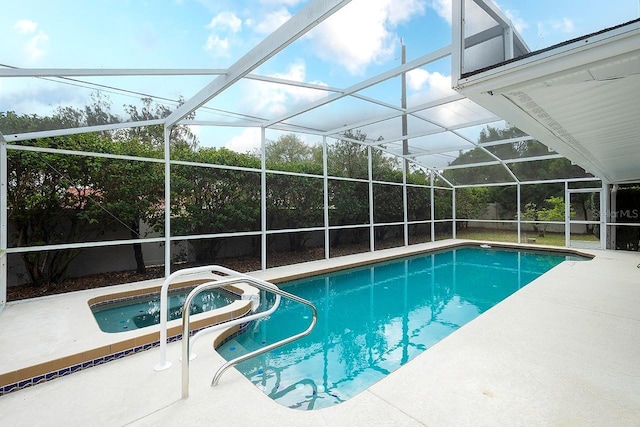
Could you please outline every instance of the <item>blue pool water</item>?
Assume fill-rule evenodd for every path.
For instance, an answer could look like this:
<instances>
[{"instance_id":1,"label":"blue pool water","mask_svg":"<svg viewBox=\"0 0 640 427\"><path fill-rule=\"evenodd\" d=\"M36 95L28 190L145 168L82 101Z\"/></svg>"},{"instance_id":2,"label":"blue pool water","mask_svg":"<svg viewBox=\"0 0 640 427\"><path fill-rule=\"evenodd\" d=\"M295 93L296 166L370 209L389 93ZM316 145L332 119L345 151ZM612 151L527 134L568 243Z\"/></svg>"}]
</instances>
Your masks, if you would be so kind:
<instances>
[{"instance_id":1,"label":"blue pool water","mask_svg":"<svg viewBox=\"0 0 640 427\"><path fill-rule=\"evenodd\" d=\"M366 389L437 342L566 259L576 260L576 256L566 256L561 254L473 248L459 248L444 252L432 253L279 284L283 289L313 302L318 310L318 323L310 335L273 351L237 365L238 369L257 386L279 403L292 408L317 409L338 404ZM308 308L283 299L280 308L268 319L255 322L246 332L217 349L225 358L229 359L302 331L308 326L311 313Z\"/></svg>"},{"instance_id":2,"label":"blue pool water","mask_svg":"<svg viewBox=\"0 0 640 427\"><path fill-rule=\"evenodd\" d=\"M158 293L147 296L116 302L112 302L92 307L92 311L101 330L110 333L123 332L142 328L160 323L160 298ZM235 301L237 297L217 288L212 290L205 291L196 296L191 304L190 313L194 314L208 311L225 306ZM169 293L168 298L169 313L168 320L178 319L182 317L182 307L191 288Z\"/></svg>"}]
</instances>

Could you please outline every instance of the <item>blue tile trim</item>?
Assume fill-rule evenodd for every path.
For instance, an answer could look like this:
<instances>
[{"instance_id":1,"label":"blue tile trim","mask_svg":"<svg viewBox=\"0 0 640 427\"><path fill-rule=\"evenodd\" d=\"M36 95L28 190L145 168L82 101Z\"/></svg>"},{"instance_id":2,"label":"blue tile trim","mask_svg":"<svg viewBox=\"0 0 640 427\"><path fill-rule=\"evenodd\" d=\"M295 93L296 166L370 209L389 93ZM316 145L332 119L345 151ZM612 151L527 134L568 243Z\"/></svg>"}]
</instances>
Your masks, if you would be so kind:
<instances>
[{"instance_id":1,"label":"blue tile trim","mask_svg":"<svg viewBox=\"0 0 640 427\"><path fill-rule=\"evenodd\" d=\"M222 340L218 346L219 347L223 345L229 341L237 337L246 331L255 321L256 320L245 323L239 325L239 330Z\"/></svg>"},{"instance_id":2,"label":"blue tile trim","mask_svg":"<svg viewBox=\"0 0 640 427\"><path fill-rule=\"evenodd\" d=\"M3 389L2 388L3 394L8 393L14 391L17 387L17 383L15 383L13 384L6 385Z\"/></svg>"},{"instance_id":3,"label":"blue tile trim","mask_svg":"<svg viewBox=\"0 0 640 427\"><path fill-rule=\"evenodd\" d=\"M0 387L0 396L36 385L86 369L91 367L96 366L134 354L156 347L160 345L159 341L146 344L102 357L80 363L34 377ZM233 338L245 330L251 322L240 325L239 331L233 334ZM181 333L177 335L169 337L168 341L173 342L177 341L183 337ZM204 328L191 331L190 335L192 335Z\"/></svg>"},{"instance_id":4,"label":"blue tile trim","mask_svg":"<svg viewBox=\"0 0 640 427\"><path fill-rule=\"evenodd\" d=\"M40 375L38 376L33 378L32 380L32 384L35 385L40 384L38 383L46 382L47 380L45 376L46 375Z\"/></svg>"}]
</instances>

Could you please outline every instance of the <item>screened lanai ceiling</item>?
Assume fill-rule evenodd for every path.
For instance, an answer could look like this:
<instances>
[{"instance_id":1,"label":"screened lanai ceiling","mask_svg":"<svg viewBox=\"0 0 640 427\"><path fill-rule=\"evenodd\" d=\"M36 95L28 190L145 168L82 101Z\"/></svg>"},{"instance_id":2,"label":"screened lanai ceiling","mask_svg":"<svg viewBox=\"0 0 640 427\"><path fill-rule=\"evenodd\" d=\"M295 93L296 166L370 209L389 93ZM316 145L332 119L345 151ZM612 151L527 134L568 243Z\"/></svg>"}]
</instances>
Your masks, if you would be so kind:
<instances>
[{"instance_id":1,"label":"screened lanai ceiling","mask_svg":"<svg viewBox=\"0 0 640 427\"><path fill-rule=\"evenodd\" d=\"M365 141L357 141L407 159L415 166L440 172L463 167L502 167L505 182L527 181L531 177L517 177L509 166L517 162L553 160L564 155L597 176L612 181L640 178L631 170L639 152L630 153L639 123L629 120L638 107L630 104L633 91L624 91L625 82L638 84L637 74L633 76L638 56L618 59L607 66L600 59L583 70L593 81L605 78L610 82L621 72L633 75L617 83L615 91L605 88L597 92L583 93L583 97L601 96L594 109L608 112L606 117L613 120L608 128L596 133L595 122L587 116L571 124L564 122L575 115L561 106L552 111L579 144L559 143L505 107L498 107L472 90L454 91L449 77L455 41L448 36L439 47L419 50L420 43L411 43L406 60L400 58L400 48L393 67L376 67L376 71L363 76L353 75L348 85L332 85L331 70L322 81L308 82L290 69L291 73L263 73L265 66L291 48L305 43L325 20L345 14L351 1L314 1L310 2L276 30L227 67L216 69L121 69L109 68L71 69L0 68L0 77L10 77L35 85L49 85L51 92L62 90L66 85L83 86L88 90L104 90L116 98L122 95L125 104L133 97L147 96L176 108L165 120L136 123L117 123L90 128L39 131L17 134L0 129L9 143L38 137L158 123L169 125L186 124L196 129L202 144L207 145L225 130L242 128L265 129L267 139L275 139L282 133L295 133L308 142L343 140L345 131L366 133ZM526 141L529 137L479 144L479 135L485 127L506 128L506 120L524 129L551 148L534 158L501 158L489 147ZM569 80L553 73L549 80L539 81L530 88L537 94L557 81L568 87ZM605 152L596 150L604 134L610 147L616 141L616 158L604 159ZM566 91L544 91L544 105L556 104L568 95ZM460 154L475 149L483 153L472 161L455 164ZM357 23L352 22L342 42L347 45L356 37ZM182 102L178 103L175 91L167 89L175 81L180 81ZM498 10L492 2L475 1L484 10ZM516 52L525 53L526 47L516 33ZM611 109L611 105L618 96L624 96L625 102ZM580 76L580 69L568 66L570 76ZM498 27L511 29L510 21L498 21ZM622 157L628 166L609 166ZM623 143L616 135L627 134ZM587 140L579 133L583 130L589 135ZM584 105L584 99L576 99L578 105ZM511 108L522 108L511 102ZM619 64L614 72L611 64ZM411 84L405 90L407 78ZM492 33L489 28L481 34ZM429 83L420 85L421 79Z\"/></svg>"}]
</instances>

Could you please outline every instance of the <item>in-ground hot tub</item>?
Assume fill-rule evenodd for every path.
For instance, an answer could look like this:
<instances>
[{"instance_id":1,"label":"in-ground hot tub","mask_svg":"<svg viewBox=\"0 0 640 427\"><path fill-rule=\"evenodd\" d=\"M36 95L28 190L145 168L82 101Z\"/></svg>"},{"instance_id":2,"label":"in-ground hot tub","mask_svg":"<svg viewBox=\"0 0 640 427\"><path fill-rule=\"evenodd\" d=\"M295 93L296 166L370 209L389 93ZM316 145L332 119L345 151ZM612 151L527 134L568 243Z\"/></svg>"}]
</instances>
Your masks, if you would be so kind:
<instances>
[{"instance_id":1,"label":"in-ground hot tub","mask_svg":"<svg viewBox=\"0 0 640 427\"><path fill-rule=\"evenodd\" d=\"M160 324L160 296L158 291L150 293L133 296L126 296L96 303L90 306L93 314L101 330L108 333L124 332ZM227 306L243 297L231 289L212 289L199 294L192 303L190 310L191 315L214 310ZM168 297L169 304L168 321L182 318L183 305L188 294L196 286L189 286L176 289L169 292Z\"/></svg>"}]
</instances>

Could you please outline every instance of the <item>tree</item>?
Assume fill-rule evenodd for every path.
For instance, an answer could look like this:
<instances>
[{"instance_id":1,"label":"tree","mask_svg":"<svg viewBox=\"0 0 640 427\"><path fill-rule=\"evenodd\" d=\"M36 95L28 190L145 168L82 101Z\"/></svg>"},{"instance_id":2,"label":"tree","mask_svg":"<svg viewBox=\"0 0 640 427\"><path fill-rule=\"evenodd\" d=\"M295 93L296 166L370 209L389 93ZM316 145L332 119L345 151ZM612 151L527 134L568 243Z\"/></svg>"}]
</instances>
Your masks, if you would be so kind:
<instances>
[{"instance_id":1,"label":"tree","mask_svg":"<svg viewBox=\"0 0 640 427\"><path fill-rule=\"evenodd\" d=\"M91 94L92 103L86 104L83 108L65 107L58 107L55 114L63 124L63 128L73 128L118 123L122 121L121 118L111 112L111 102L107 96L98 91ZM103 135L112 135L108 132L104 132Z\"/></svg>"},{"instance_id":2,"label":"tree","mask_svg":"<svg viewBox=\"0 0 640 427\"><path fill-rule=\"evenodd\" d=\"M553 196L545 200L547 207L542 208L537 211L537 216L540 221L565 221L565 203L564 198ZM542 223L541 236L544 236L549 223ZM570 208L570 217L574 217L575 215L573 208Z\"/></svg>"},{"instance_id":3,"label":"tree","mask_svg":"<svg viewBox=\"0 0 640 427\"><path fill-rule=\"evenodd\" d=\"M268 174L267 179L267 228L272 229L286 229L312 227L323 226L324 210L323 182L320 178L293 176L278 174ZM312 233L306 232L292 232L288 234L289 249L292 253L306 250L306 243L312 237Z\"/></svg>"},{"instance_id":4,"label":"tree","mask_svg":"<svg viewBox=\"0 0 640 427\"><path fill-rule=\"evenodd\" d=\"M150 222L154 221L159 222L161 202L164 198L164 170L159 164L140 161L117 162L113 160L110 164L112 169L103 175L105 188L108 188L109 202L108 208L117 214L123 224L127 224L132 239L140 239L140 222L145 221ZM160 125L125 128L115 133L114 154L122 154L139 157L154 158L162 158L164 149L164 127ZM125 110L132 122L144 121L165 118L173 111L165 105L153 103L151 98L141 98L141 109L134 105L125 106ZM183 125L176 125L171 128L169 135L170 148L175 152L190 151L197 148L198 140L188 127ZM137 273L144 273L146 269L141 243L132 243Z\"/></svg>"},{"instance_id":5,"label":"tree","mask_svg":"<svg viewBox=\"0 0 640 427\"><path fill-rule=\"evenodd\" d=\"M51 130L64 128L60 115L42 117L35 114L29 115L19 115L12 111L8 111L6 112L0 112L0 131L4 134L12 134Z\"/></svg>"},{"instance_id":6,"label":"tree","mask_svg":"<svg viewBox=\"0 0 640 427\"><path fill-rule=\"evenodd\" d=\"M144 161L111 159L96 157L15 151L11 150L9 156L9 177L10 219L17 230L16 241L22 246L86 241L113 229L127 227L133 239L140 238L140 222L156 215L163 197L163 169L157 164ZM49 148L154 158L162 158L163 138L162 125L145 128L133 128L27 141L22 144ZM4 133L11 132L16 133L98 125L123 121L120 117L111 112L111 102L98 92L92 95L92 103L82 108L66 107L57 109L52 116L18 115L13 112L0 113L0 128ZM24 254L23 259L33 284L54 283L63 280L68 265L81 251L77 249L53 252L43 251ZM135 106L124 107L134 121L166 117L171 111L166 107L152 104L150 99L144 98L140 112ZM197 145L197 140L185 126L177 126L172 129L172 146L191 149ZM133 248L138 272L144 272L145 267L140 244L134 243Z\"/></svg>"},{"instance_id":7,"label":"tree","mask_svg":"<svg viewBox=\"0 0 640 427\"><path fill-rule=\"evenodd\" d=\"M174 235L213 234L224 232L260 230L260 174L256 172L249 172L201 166L175 165L171 171L172 192L171 197L172 230ZM259 161L253 156L246 154L240 154L224 148L201 148L195 151L183 148L179 154L180 158L187 161L209 165L233 165L259 169ZM212 262L216 259L225 239L221 238L213 239L206 238L192 241L197 262ZM163 216L159 215L155 224L158 229L164 228Z\"/></svg>"},{"instance_id":8,"label":"tree","mask_svg":"<svg viewBox=\"0 0 640 427\"><path fill-rule=\"evenodd\" d=\"M525 203L525 209L521 212L520 217L521 215L521 220L526 221L532 222L532 226L535 233L539 233L538 224L537 222L538 218L536 204L532 202Z\"/></svg>"},{"instance_id":9,"label":"tree","mask_svg":"<svg viewBox=\"0 0 640 427\"><path fill-rule=\"evenodd\" d=\"M269 229L298 228L322 226L324 214L323 181L315 177L286 175L274 173L267 176L267 220ZM306 144L294 134L280 136L277 141L268 141L265 147L267 167L273 170L287 171L322 175L322 161L318 162L314 153L322 149L318 143L311 146ZM307 232L294 232L288 234L289 246L289 251L296 252L305 250L307 241L311 238L312 234Z\"/></svg>"},{"instance_id":10,"label":"tree","mask_svg":"<svg viewBox=\"0 0 640 427\"><path fill-rule=\"evenodd\" d=\"M525 207L525 211L521 213L522 219L529 221L537 221L534 225L534 230L542 237L544 237L549 224L547 222L563 222L565 219L565 202L563 197L552 196L544 200L545 207L537 209L535 204L529 202ZM570 217L574 217L575 213L574 209L570 207Z\"/></svg>"},{"instance_id":11,"label":"tree","mask_svg":"<svg viewBox=\"0 0 640 427\"><path fill-rule=\"evenodd\" d=\"M16 231L14 237L16 246L34 246L87 241L103 233L104 229L96 225L109 221L103 210L97 210L89 214L88 206L99 206L104 195L95 184L95 171L101 168L101 159L90 157L11 150L8 154L8 198L9 220L14 226ZM32 284L58 283L64 279L66 271L71 261L80 253L80 249L66 249L68 250L28 252L22 254L22 259ZM83 134L55 138L30 141L32 146L77 150L83 149L102 151L108 142L104 137L96 134Z\"/></svg>"},{"instance_id":12,"label":"tree","mask_svg":"<svg viewBox=\"0 0 640 427\"><path fill-rule=\"evenodd\" d=\"M331 208L329 213L330 225L369 224L369 201L368 184L361 182L338 180L329 180L329 204ZM368 178L368 158L367 147L352 140L365 141L367 135L359 131L354 132L348 131L343 134L343 138L328 148L328 174L334 176L364 179ZM350 235L353 243L360 243L363 236L362 229L348 230L340 229L335 231L331 244L335 248L345 236Z\"/></svg>"},{"instance_id":13,"label":"tree","mask_svg":"<svg viewBox=\"0 0 640 427\"><path fill-rule=\"evenodd\" d=\"M111 214L115 225L120 224L128 229L132 240L142 238L140 226L142 222L150 222L157 216L158 212L162 212L161 203L164 197L164 172L162 164L139 160L102 159L101 168L95 171L96 188L101 188L102 200L99 207L92 205L90 210L101 209ZM162 149L154 146L150 141L132 140L115 141L111 143L113 154L120 154L138 157L155 158L162 155ZM141 274L147 272L141 243L132 244L137 273Z\"/></svg>"},{"instance_id":14,"label":"tree","mask_svg":"<svg viewBox=\"0 0 640 427\"><path fill-rule=\"evenodd\" d=\"M301 163L315 163L314 152L319 150L321 154L323 148L318 144L308 145L294 134L281 135L276 141L267 141L265 148L266 156L267 168L272 169L274 165L280 166ZM322 165L321 160L318 164ZM321 169L319 172L322 173Z\"/></svg>"},{"instance_id":15,"label":"tree","mask_svg":"<svg viewBox=\"0 0 640 427\"><path fill-rule=\"evenodd\" d=\"M546 155L549 151L545 145L535 140L519 141L502 144L482 146L483 144L526 136L524 132L513 126L501 129L488 126L480 132L478 140L480 147L464 152L460 152L457 158L452 161L451 165L471 165L475 163L495 160L494 155L503 160L532 159L532 160L507 164L508 169L521 181L554 178L576 178L590 176L581 167L572 164L569 160L562 158L543 160L535 160L536 156ZM455 184L471 184L513 182L513 178L504 165L493 165L488 166L446 170L443 176ZM546 199L552 196L562 196L564 191L562 183L554 184L538 184L521 186L521 200L524 205L531 203L536 206L544 205ZM521 208L517 205L516 186L490 186L487 196L487 200L495 201L507 212L507 216L514 217ZM460 198L456 203L469 204L473 203Z\"/></svg>"},{"instance_id":16,"label":"tree","mask_svg":"<svg viewBox=\"0 0 640 427\"><path fill-rule=\"evenodd\" d=\"M403 190L401 186L395 185L373 183L374 219L374 223L381 223L400 222L404 220ZM397 226L390 226L384 225L375 227L375 238L377 243L391 237L395 237L399 234Z\"/></svg>"},{"instance_id":17,"label":"tree","mask_svg":"<svg viewBox=\"0 0 640 427\"><path fill-rule=\"evenodd\" d=\"M328 174L332 176L366 179L368 178L368 162L367 147L361 143L353 142L353 140L365 142L366 134L359 131L354 132L346 131L343 135L343 139L338 140L336 143L328 147L328 156L327 160L328 168Z\"/></svg>"},{"instance_id":18,"label":"tree","mask_svg":"<svg viewBox=\"0 0 640 427\"><path fill-rule=\"evenodd\" d=\"M488 199L489 191L487 187L472 187L468 188L461 188L456 191L456 218L463 219L476 219L486 210ZM466 228L469 222L465 221L457 221L457 225L462 228Z\"/></svg>"},{"instance_id":19,"label":"tree","mask_svg":"<svg viewBox=\"0 0 640 427\"><path fill-rule=\"evenodd\" d=\"M117 132L116 139L121 140L136 140L148 143L157 148L164 147L164 125L152 125L150 126L125 128ZM165 105L159 104L153 104L152 98L141 98L141 109L132 104L124 106L125 110L129 117L130 121L135 122L145 121L166 118L174 111ZM174 125L170 130L169 138L171 147L177 149L183 148L192 149L197 149L198 145L198 139L190 130L186 125ZM195 117L195 113L191 113L185 117L190 120ZM182 105L183 100L180 96L178 106Z\"/></svg>"}]
</instances>

